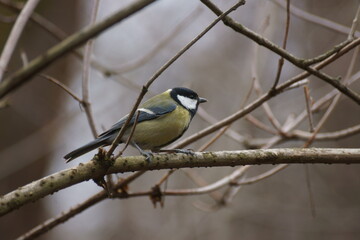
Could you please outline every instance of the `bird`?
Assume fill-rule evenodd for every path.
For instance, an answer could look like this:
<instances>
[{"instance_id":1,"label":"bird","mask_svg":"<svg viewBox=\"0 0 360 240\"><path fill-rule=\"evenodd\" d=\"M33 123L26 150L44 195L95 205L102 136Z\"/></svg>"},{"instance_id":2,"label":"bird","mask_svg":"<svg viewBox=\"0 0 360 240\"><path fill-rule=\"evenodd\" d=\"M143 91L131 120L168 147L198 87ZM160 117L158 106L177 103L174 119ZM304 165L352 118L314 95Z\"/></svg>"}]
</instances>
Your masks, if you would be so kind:
<instances>
[{"instance_id":1,"label":"bird","mask_svg":"<svg viewBox=\"0 0 360 240\"><path fill-rule=\"evenodd\" d=\"M207 101L205 98L199 97L197 93L190 89L183 87L175 87L153 97L146 101L138 107L137 112L131 119L119 144L126 143L136 120L135 130L134 130L129 143L139 151L141 155L145 156L147 161L151 161L152 152L158 152L164 147L172 143L181 137L188 128L190 123L197 111L199 104ZM66 163L88 152L97 148L107 146L112 144L124 123L126 122L128 115L122 118L109 129L101 134L94 140L78 148L64 156ZM175 149L175 151L187 153L187 150ZM150 152L145 150L150 150Z\"/></svg>"}]
</instances>

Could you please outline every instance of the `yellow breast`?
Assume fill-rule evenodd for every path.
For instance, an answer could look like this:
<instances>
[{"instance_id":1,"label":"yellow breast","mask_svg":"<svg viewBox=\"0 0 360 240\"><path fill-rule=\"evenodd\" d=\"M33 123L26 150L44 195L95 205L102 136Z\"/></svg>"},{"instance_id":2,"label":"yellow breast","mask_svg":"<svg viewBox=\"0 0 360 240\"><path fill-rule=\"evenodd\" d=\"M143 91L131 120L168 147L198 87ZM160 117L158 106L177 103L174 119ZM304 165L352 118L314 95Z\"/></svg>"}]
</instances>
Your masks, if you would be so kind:
<instances>
[{"instance_id":1,"label":"yellow breast","mask_svg":"<svg viewBox=\"0 0 360 240\"><path fill-rule=\"evenodd\" d=\"M191 115L187 110L182 107L177 106L177 109L172 112L153 120L145 121L137 124L132 140L136 142L142 149L153 150L159 149L171 143L183 135L183 134L189 125L191 119Z\"/></svg>"}]
</instances>

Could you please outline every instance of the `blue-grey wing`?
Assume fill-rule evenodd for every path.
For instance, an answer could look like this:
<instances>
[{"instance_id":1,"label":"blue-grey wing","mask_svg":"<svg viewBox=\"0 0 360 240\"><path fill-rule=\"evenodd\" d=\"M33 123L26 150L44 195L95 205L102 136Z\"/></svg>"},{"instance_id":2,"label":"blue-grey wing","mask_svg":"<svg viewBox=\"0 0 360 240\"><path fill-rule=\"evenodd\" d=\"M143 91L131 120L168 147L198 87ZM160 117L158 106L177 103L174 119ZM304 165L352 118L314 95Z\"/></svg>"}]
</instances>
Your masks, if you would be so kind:
<instances>
[{"instance_id":1,"label":"blue-grey wing","mask_svg":"<svg viewBox=\"0 0 360 240\"><path fill-rule=\"evenodd\" d=\"M168 104L167 106L161 107L151 107L146 109L140 108L137 110L140 112L138 118L137 122L139 123L143 121L146 121L158 118L159 117L169 113L175 110L177 106L175 103L171 103L173 104ZM110 136L113 136L113 134L120 130L123 125L126 121L128 117L128 115L127 115L122 118L116 123L108 130L99 135L99 138L106 138ZM129 126L132 126L134 124L135 120L137 114L135 113L129 123Z\"/></svg>"}]
</instances>

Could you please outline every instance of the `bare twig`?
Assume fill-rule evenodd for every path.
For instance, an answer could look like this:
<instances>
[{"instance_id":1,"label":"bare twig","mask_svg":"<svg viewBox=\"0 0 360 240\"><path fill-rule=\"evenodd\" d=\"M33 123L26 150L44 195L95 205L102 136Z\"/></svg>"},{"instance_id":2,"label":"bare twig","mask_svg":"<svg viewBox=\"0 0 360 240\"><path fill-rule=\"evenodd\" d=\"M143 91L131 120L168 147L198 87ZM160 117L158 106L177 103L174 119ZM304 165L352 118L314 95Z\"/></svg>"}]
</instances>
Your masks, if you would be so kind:
<instances>
[{"instance_id":1,"label":"bare twig","mask_svg":"<svg viewBox=\"0 0 360 240\"><path fill-rule=\"evenodd\" d=\"M308 192L309 201L310 205L311 214L313 218L316 216L316 211L314 199L313 194L312 187L310 179L309 167L308 165L304 165L305 174L306 184Z\"/></svg>"},{"instance_id":2,"label":"bare twig","mask_svg":"<svg viewBox=\"0 0 360 240\"><path fill-rule=\"evenodd\" d=\"M348 128L332 132L328 132L318 133L315 138L318 141L338 140L342 138L349 137L356 134L360 133L360 124L356 125ZM295 130L291 132L287 135L291 138L294 137L294 138L298 138L306 140L310 139L312 137L313 133L299 130Z\"/></svg>"},{"instance_id":3,"label":"bare twig","mask_svg":"<svg viewBox=\"0 0 360 240\"><path fill-rule=\"evenodd\" d=\"M242 179L236 182L233 182L230 184L235 185L246 185L255 183L263 180L273 175L289 166L288 164L281 164L259 175L252 177Z\"/></svg>"},{"instance_id":4,"label":"bare twig","mask_svg":"<svg viewBox=\"0 0 360 240\"><path fill-rule=\"evenodd\" d=\"M20 56L24 67L25 66L26 66L29 62L26 52L22 49L20 52Z\"/></svg>"},{"instance_id":5,"label":"bare twig","mask_svg":"<svg viewBox=\"0 0 360 240\"><path fill-rule=\"evenodd\" d=\"M211 125L217 123L219 120L214 117L211 115L205 110L200 106L198 109L197 114L200 118L207 122L211 124ZM230 128L225 132L226 135L235 141L243 145L246 140L246 138L237 132ZM172 148L174 148L173 146Z\"/></svg>"},{"instance_id":6,"label":"bare twig","mask_svg":"<svg viewBox=\"0 0 360 240\"><path fill-rule=\"evenodd\" d=\"M286 7L286 22L285 31L282 48L285 49L286 49L287 42L289 29L290 23L290 0L287 0ZM279 81L281 75L282 69L284 62L284 58L282 57L279 59L277 72L276 76L272 89L273 90L275 89Z\"/></svg>"},{"instance_id":7,"label":"bare twig","mask_svg":"<svg viewBox=\"0 0 360 240\"><path fill-rule=\"evenodd\" d=\"M315 128L312 137L305 143L304 147L306 147L310 146L315 139L315 136L318 134L322 127L330 116L331 114L334 110L342 95L339 92L334 98L331 103L330 105L324 114ZM350 62L349 68L348 68L346 76L344 80L344 83L347 84L353 71L357 57L358 57L359 50L360 48L358 47L357 47L354 52L352 58Z\"/></svg>"},{"instance_id":8,"label":"bare twig","mask_svg":"<svg viewBox=\"0 0 360 240\"><path fill-rule=\"evenodd\" d=\"M229 204L235 196L240 189L241 186L244 185L252 184L263 180L274 175L288 166L288 164L281 164L259 175L249 178L240 178L237 180L229 183L230 187L224 192L223 196L219 202L218 200L218 206L224 205L225 206ZM245 166L241 168L245 168L248 166ZM248 168L244 170L248 170L251 168Z\"/></svg>"},{"instance_id":9,"label":"bare twig","mask_svg":"<svg viewBox=\"0 0 360 240\"><path fill-rule=\"evenodd\" d=\"M82 100L82 99L75 94L71 89L61 82L50 76L44 74L40 74L40 76L47 80L55 84L61 88L72 97L81 104Z\"/></svg>"},{"instance_id":10,"label":"bare twig","mask_svg":"<svg viewBox=\"0 0 360 240\"><path fill-rule=\"evenodd\" d=\"M251 71L253 83L253 87L257 93L258 97L262 95L263 91L259 81L259 78L257 73L258 57L259 47L261 47L257 44L253 44L254 60L251 65ZM268 119L275 129L280 133L282 132L281 127L281 125L273 113L268 103L269 102L264 102L262 106ZM268 26L269 22L269 17L266 17L264 22L260 28L260 30L259 30L261 34L264 34Z\"/></svg>"},{"instance_id":11,"label":"bare twig","mask_svg":"<svg viewBox=\"0 0 360 240\"><path fill-rule=\"evenodd\" d=\"M357 9L357 11L353 20L353 21L348 37L349 40L354 39L356 30L358 25L358 19L360 15L360 2Z\"/></svg>"},{"instance_id":12,"label":"bare twig","mask_svg":"<svg viewBox=\"0 0 360 240\"><path fill-rule=\"evenodd\" d=\"M177 25L162 39L146 54L141 57L141 58L120 67L120 69L116 70L108 70L109 75L110 74L120 74L131 71L141 66L146 63L155 55L167 44L172 40L186 27L190 25L189 23L194 21L195 18L200 16L199 12L203 11L203 9L199 7L195 9L185 18Z\"/></svg>"},{"instance_id":13,"label":"bare twig","mask_svg":"<svg viewBox=\"0 0 360 240\"><path fill-rule=\"evenodd\" d=\"M245 173L246 169L250 167L251 166L244 166L243 168L239 168L229 175L224 177L217 181L209 185L197 188L189 189L180 189L168 190L164 193L167 195L196 195L209 193L219 189L226 185L227 185L239 178Z\"/></svg>"},{"instance_id":14,"label":"bare twig","mask_svg":"<svg viewBox=\"0 0 360 240\"><path fill-rule=\"evenodd\" d=\"M277 132L263 123L252 115L250 114L249 114L245 116L245 119L251 123L258 128L264 130L266 132L270 133L274 135L276 135L279 133Z\"/></svg>"},{"instance_id":15,"label":"bare twig","mask_svg":"<svg viewBox=\"0 0 360 240\"><path fill-rule=\"evenodd\" d=\"M199 149L199 151L203 151L209 147L214 143L224 134L227 129L229 129L231 125L228 125L224 127L219 130L216 135L209 140L209 141L202 145Z\"/></svg>"},{"instance_id":16,"label":"bare twig","mask_svg":"<svg viewBox=\"0 0 360 240\"><path fill-rule=\"evenodd\" d=\"M310 132L314 132L314 127L312 114L311 109L311 101L312 103L311 99L308 86L304 86L304 91L306 106L307 113L309 121L309 124Z\"/></svg>"},{"instance_id":17,"label":"bare twig","mask_svg":"<svg viewBox=\"0 0 360 240\"><path fill-rule=\"evenodd\" d=\"M337 31L337 32L348 35L350 31L350 28L327 19L318 16L305 11L292 5L290 5L290 12L296 16L307 21L314 23L327 28L331 30ZM284 8L286 8L286 0L273 0L274 3ZM360 33L358 31L354 33L356 37L360 37Z\"/></svg>"},{"instance_id":18,"label":"bare twig","mask_svg":"<svg viewBox=\"0 0 360 240\"><path fill-rule=\"evenodd\" d=\"M29 18L39 2L39 0L28 0L25 5L23 9L19 15L12 29L8 38L1 54L0 61L0 82L2 81L4 73L7 67L18 41Z\"/></svg>"},{"instance_id":19,"label":"bare twig","mask_svg":"<svg viewBox=\"0 0 360 240\"><path fill-rule=\"evenodd\" d=\"M137 123L138 123L138 119L139 117L140 111L136 111L135 118L133 125L131 129L131 131L128 138L127 139L123 148L119 153L118 156L121 156L125 150L128 146L135 131Z\"/></svg>"},{"instance_id":20,"label":"bare twig","mask_svg":"<svg viewBox=\"0 0 360 240\"><path fill-rule=\"evenodd\" d=\"M279 134L283 134L283 132L281 128L281 124L280 123L275 116L268 103L269 102L264 102L262 106L263 110L264 110L266 115L270 122L273 126L279 133ZM255 78L254 88L259 96L263 95L263 92L261 87L258 78ZM269 93L276 91L274 88L272 88Z\"/></svg>"},{"instance_id":21,"label":"bare twig","mask_svg":"<svg viewBox=\"0 0 360 240\"><path fill-rule=\"evenodd\" d=\"M94 138L96 138L98 135L94 118L90 101L89 100L89 88L90 68L91 54L92 52L94 41L95 40L91 39L86 43L84 53L83 69L82 82L82 105L86 114L90 128ZM100 0L95 0L92 13L91 14L90 26L93 26L95 23L99 5Z\"/></svg>"}]
</instances>

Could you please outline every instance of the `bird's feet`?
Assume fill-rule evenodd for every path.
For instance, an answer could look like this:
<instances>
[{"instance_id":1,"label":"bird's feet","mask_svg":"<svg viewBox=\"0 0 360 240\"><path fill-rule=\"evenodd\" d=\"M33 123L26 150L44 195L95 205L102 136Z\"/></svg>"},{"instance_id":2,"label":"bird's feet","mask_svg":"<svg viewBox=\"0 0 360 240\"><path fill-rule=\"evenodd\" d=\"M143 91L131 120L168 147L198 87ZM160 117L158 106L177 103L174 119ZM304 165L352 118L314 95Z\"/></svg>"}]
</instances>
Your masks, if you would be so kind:
<instances>
[{"instance_id":1,"label":"bird's feet","mask_svg":"<svg viewBox=\"0 0 360 240\"><path fill-rule=\"evenodd\" d=\"M144 150L135 143L137 142L132 141L131 144L136 148L137 148L141 155L143 155L146 159L147 162L150 163L153 157L153 154L150 152Z\"/></svg>"},{"instance_id":2,"label":"bird's feet","mask_svg":"<svg viewBox=\"0 0 360 240\"><path fill-rule=\"evenodd\" d=\"M152 161L153 155L151 152L149 152L143 150L141 151L141 155L142 155L147 159L145 160L149 163Z\"/></svg>"}]
</instances>

